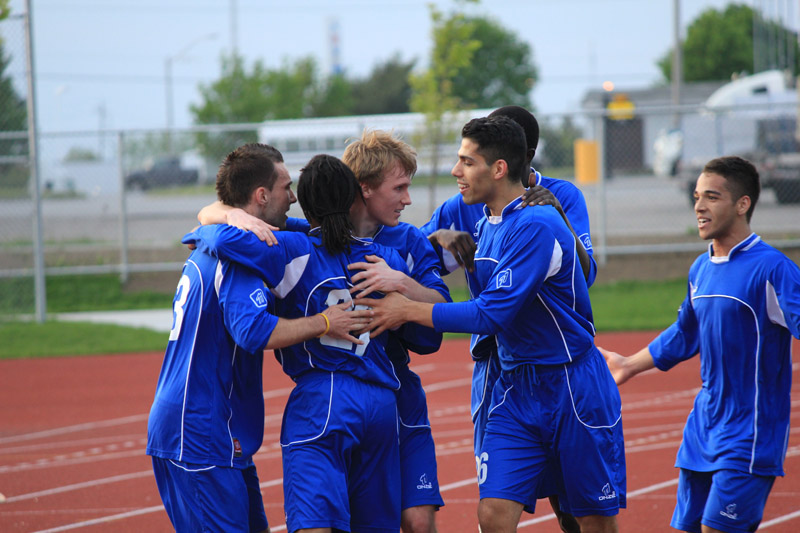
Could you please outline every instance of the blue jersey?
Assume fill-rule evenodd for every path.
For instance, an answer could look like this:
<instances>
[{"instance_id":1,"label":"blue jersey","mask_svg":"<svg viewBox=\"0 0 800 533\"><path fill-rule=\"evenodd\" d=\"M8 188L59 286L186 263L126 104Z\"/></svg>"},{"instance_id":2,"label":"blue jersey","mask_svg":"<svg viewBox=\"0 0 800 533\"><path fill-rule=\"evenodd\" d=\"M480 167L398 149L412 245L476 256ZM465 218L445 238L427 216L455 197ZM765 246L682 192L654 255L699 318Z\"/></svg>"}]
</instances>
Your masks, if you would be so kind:
<instances>
[{"instance_id":1,"label":"blue jersey","mask_svg":"<svg viewBox=\"0 0 800 533\"><path fill-rule=\"evenodd\" d=\"M468 302L433 305L433 321L437 330L497 335L501 367L507 371L522 363L551 365L572 362L593 350L594 329L587 285L581 270L576 251L576 241L556 209L551 206L522 207L521 198L517 198L504 208L500 216L482 219L478 227L479 239L475 259L475 275L483 290L476 298Z\"/></svg>"},{"instance_id":2,"label":"blue jersey","mask_svg":"<svg viewBox=\"0 0 800 533\"><path fill-rule=\"evenodd\" d=\"M253 463L251 457L262 445L264 427L264 408L262 378L263 351L278 319L267 311L272 297L256 274L240 266L217 259L199 251L194 251L185 263L173 303L174 319L148 422L148 440L146 454L196 464L244 468Z\"/></svg>"},{"instance_id":3,"label":"blue jersey","mask_svg":"<svg viewBox=\"0 0 800 533\"><path fill-rule=\"evenodd\" d=\"M276 233L277 245L269 246L253 234L231 226L202 226L185 237L183 242L195 242L198 247L220 257L243 265L261 274L276 297L276 311L282 317L290 319L314 315L335 304L352 300L349 290L352 286L348 264L365 260L366 255L381 256L391 268L408 274L408 269L396 252L366 239L352 239L350 252L332 255L324 248L318 230L312 231L310 235L292 232ZM360 379L394 389L399 388L399 383L385 350L387 333L371 340L368 331L359 337L365 344L359 345L325 336L275 351L285 373L294 378L313 369L345 372Z\"/></svg>"},{"instance_id":4,"label":"blue jersey","mask_svg":"<svg viewBox=\"0 0 800 533\"><path fill-rule=\"evenodd\" d=\"M532 169L536 177L536 185L540 185L551 191L561 205L579 239L588 253L590 261L590 270L587 282L588 286L593 285L597 272L597 265L593 255L588 214L586 204L581 191L572 183L564 180L547 177ZM462 194L458 193L447 200L435 210L430 221L421 227L423 234L429 235L440 229L447 229L471 233L477 244L478 238L477 227L484 214L484 204L465 205ZM472 335L470 349L473 359L481 359L489 356L496 348L496 340L484 335ZM449 251L437 247L442 271L449 273L457 269L458 263ZM475 299L484 287L474 274L464 270L470 297Z\"/></svg>"},{"instance_id":5,"label":"blue jersey","mask_svg":"<svg viewBox=\"0 0 800 533\"><path fill-rule=\"evenodd\" d=\"M449 290L439 272L439 258L425 235L417 227L401 221L397 226L381 226L372 238L374 242L395 250L405 262L410 276L424 287L433 289L442 294L446 301L451 301ZM406 366L409 362L408 350L420 354L429 354L437 351L441 345L442 335L431 328L424 327L414 323L407 323L396 332L390 333L387 350L393 363L397 366ZM290 218L287 222L287 229L294 231L309 232L310 226L305 219Z\"/></svg>"},{"instance_id":6,"label":"blue jersey","mask_svg":"<svg viewBox=\"0 0 800 533\"><path fill-rule=\"evenodd\" d=\"M702 386L687 421L675 466L702 472L730 469L766 476L783 475L783 463L789 438L790 395L792 372L790 337L800 338L800 269L782 253L763 242L755 233L747 238L735 246L725 258L713 257L711 248L694 262L689 272L687 296L679 310L677 321L654 340L649 347L656 366L664 371L700 352Z\"/></svg>"},{"instance_id":7,"label":"blue jersey","mask_svg":"<svg viewBox=\"0 0 800 533\"><path fill-rule=\"evenodd\" d=\"M577 236L589 255L590 259L590 271L587 281L590 287L597 276L597 264L593 257L593 249L590 234L589 219L585 200L580 190L569 181L547 177L532 169L536 177L536 185L540 185L551 191L561 205ZM440 229L448 229L472 233L477 243L477 224L484 215L483 204L468 205L464 203L462 194L458 193L447 200L434 211L430 221L420 228L426 236ZM449 273L457 269L459 265L453 256L446 250L437 249L443 271ZM467 274L467 279L471 292L476 281Z\"/></svg>"}]
</instances>

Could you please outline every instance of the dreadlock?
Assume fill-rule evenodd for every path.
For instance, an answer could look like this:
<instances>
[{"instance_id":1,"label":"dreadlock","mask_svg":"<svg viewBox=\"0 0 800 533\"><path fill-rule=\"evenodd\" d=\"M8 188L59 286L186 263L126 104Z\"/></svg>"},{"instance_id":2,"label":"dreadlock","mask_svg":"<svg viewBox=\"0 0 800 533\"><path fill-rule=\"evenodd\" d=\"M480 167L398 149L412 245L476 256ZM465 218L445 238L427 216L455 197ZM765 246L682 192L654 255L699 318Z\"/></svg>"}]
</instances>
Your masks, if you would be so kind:
<instances>
[{"instance_id":1,"label":"dreadlock","mask_svg":"<svg viewBox=\"0 0 800 533\"><path fill-rule=\"evenodd\" d=\"M353 172L338 158L325 154L314 156L301 171L297 187L298 200L306 218L311 222L315 221L320 224L323 245L331 255L345 252L349 252L353 231L353 226L349 216L350 209L360 189Z\"/></svg>"}]
</instances>

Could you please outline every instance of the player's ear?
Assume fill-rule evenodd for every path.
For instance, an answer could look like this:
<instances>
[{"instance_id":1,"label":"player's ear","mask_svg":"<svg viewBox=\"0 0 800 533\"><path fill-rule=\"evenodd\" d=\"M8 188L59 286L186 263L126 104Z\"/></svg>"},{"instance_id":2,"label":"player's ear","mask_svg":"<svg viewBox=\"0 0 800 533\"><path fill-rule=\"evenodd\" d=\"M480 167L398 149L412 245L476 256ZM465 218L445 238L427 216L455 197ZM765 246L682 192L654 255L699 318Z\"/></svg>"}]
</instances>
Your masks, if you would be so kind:
<instances>
[{"instance_id":1,"label":"player's ear","mask_svg":"<svg viewBox=\"0 0 800 533\"><path fill-rule=\"evenodd\" d=\"M507 177L508 173L508 165L506 161L502 159L497 159L492 166L492 178L498 180Z\"/></svg>"},{"instance_id":2,"label":"player's ear","mask_svg":"<svg viewBox=\"0 0 800 533\"><path fill-rule=\"evenodd\" d=\"M251 201L260 206L268 205L270 198L270 190L263 186L261 187L257 187L253 192L251 197Z\"/></svg>"},{"instance_id":3,"label":"player's ear","mask_svg":"<svg viewBox=\"0 0 800 533\"><path fill-rule=\"evenodd\" d=\"M363 183L359 184L361 188L362 196L365 199L370 197L372 192L371 188L367 185Z\"/></svg>"},{"instance_id":4,"label":"player's ear","mask_svg":"<svg viewBox=\"0 0 800 533\"><path fill-rule=\"evenodd\" d=\"M749 209L751 205L751 198L747 195L742 195L736 202L736 209L739 216L745 215Z\"/></svg>"}]
</instances>

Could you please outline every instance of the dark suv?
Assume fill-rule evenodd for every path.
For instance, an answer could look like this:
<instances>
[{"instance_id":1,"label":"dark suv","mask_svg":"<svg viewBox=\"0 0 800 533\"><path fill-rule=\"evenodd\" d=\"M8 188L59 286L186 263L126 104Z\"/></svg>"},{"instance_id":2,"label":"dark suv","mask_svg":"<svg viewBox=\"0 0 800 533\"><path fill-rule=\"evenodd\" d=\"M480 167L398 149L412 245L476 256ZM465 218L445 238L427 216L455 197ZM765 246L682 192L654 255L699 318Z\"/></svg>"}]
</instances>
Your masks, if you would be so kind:
<instances>
[{"instance_id":1,"label":"dark suv","mask_svg":"<svg viewBox=\"0 0 800 533\"><path fill-rule=\"evenodd\" d=\"M198 182L199 174L197 169L187 169L181 168L179 157L164 157L156 160L150 167L143 170L134 171L125 178L126 189L133 190L144 190L152 188L177 186L180 185L192 185Z\"/></svg>"}]
</instances>

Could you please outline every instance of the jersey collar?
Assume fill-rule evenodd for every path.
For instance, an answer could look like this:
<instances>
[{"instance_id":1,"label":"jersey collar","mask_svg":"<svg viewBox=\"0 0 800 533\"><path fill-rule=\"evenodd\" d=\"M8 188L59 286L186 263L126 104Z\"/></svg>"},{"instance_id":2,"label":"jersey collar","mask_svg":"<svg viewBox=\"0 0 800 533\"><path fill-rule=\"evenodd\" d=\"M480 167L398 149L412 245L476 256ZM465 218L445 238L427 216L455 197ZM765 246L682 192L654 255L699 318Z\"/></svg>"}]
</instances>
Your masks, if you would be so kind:
<instances>
[{"instance_id":1,"label":"jersey collar","mask_svg":"<svg viewBox=\"0 0 800 533\"><path fill-rule=\"evenodd\" d=\"M501 212L500 216L492 216L488 207L489 206L483 205L484 213L487 219L490 224L498 224L502 222L504 217L508 216L508 214L512 212L520 209L524 207L522 203L522 197L520 196L511 201Z\"/></svg>"},{"instance_id":2,"label":"jersey collar","mask_svg":"<svg viewBox=\"0 0 800 533\"><path fill-rule=\"evenodd\" d=\"M710 261L714 263L724 263L729 262L734 255L738 253L747 251L761 241L760 236L753 232L746 238L732 248L727 256L721 257L715 257L713 251L713 243L710 242L708 246L708 252Z\"/></svg>"}]
</instances>

